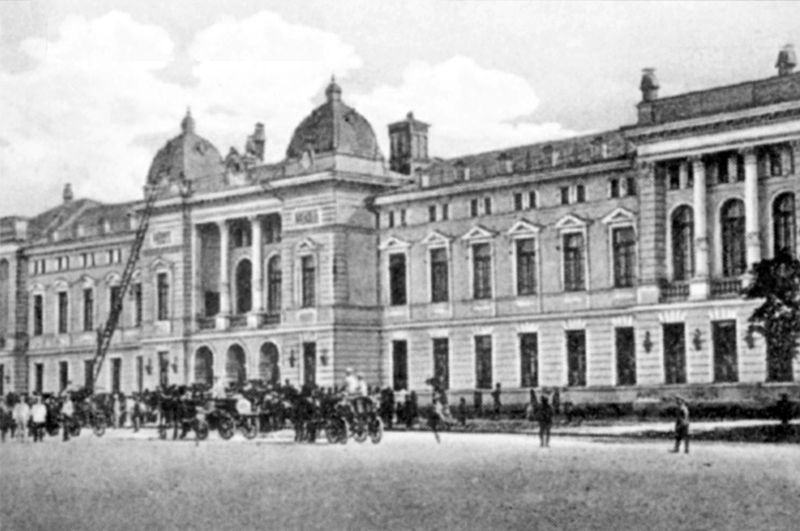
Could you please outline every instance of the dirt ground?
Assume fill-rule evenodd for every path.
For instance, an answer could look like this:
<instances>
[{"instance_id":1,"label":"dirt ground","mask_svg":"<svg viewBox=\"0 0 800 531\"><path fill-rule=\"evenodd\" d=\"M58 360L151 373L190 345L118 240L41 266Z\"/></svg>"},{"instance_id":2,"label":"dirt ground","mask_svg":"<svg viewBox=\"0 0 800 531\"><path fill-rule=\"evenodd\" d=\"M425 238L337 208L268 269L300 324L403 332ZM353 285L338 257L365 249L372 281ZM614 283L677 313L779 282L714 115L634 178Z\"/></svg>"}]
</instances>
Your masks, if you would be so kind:
<instances>
[{"instance_id":1,"label":"dirt ground","mask_svg":"<svg viewBox=\"0 0 800 531\"><path fill-rule=\"evenodd\" d=\"M204 442L131 439L116 433L99 439L87 433L66 444L53 437L42 444L7 442L0 447L0 529L446 529L796 529L800 512L800 449L795 445L696 443L689 455L668 453L669 442L555 439L550 449L538 449L538 440L530 436L446 433L438 446L429 432L388 432L381 444L301 445L291 442L285 433L246 443L239 434L229 442L214 439Z\"/></svg>"}]
</instances>

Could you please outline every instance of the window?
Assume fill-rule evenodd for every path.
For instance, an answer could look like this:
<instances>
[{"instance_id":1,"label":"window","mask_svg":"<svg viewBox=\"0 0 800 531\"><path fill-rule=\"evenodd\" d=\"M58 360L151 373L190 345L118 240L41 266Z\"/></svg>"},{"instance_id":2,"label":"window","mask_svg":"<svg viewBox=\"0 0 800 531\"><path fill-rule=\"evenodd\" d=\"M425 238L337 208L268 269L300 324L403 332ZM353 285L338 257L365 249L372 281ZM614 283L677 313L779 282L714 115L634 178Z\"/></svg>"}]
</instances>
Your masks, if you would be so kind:
<instances>
[{"instance_id":1,"label":"window","mask_svg":"<svg viewBox=\"0 0 800 531\"><path fill-rule=\"evenodd\" d=\"M686 167L686 188L693 188L694 184L694 166L691 162L687 162Z\"/></svg>"},{"instance_id":2,"label":"window","mask_svg":"<svg viewBox=\"0 0 800 531\"><path fill-rule=\"evenodd\" d=\"M312 307L316 304L315 299L315 289L316 271L314 257L312 256L303 256L301 259L301 289L302 295L301 306L305 308Z\"/></svg>"},{"instance_id":3,"label":"window","mask_svg":"<svg viewBox=\"0 0 800 531\"><path fill-rule=\"evenodd\" d=\"M619 180L617 179L611 179L609 182L609 195L611 198L615 198L619 197L620 193L619 192Z\"/></svg>"},{"instance_id":4,"label":"window","mask_svg":"<svg viewBox=\"0 0 800 531\"><path fill-rule=\"evenodd\" d=\"M576 185L576 201L577 203L581 203L585 202L585 188L583 184L580 184Z\"/></svg>"},{"instance_id":5,"label":"window","mask_svg":"<svg viewBox=\"0 0 800 531\"><path fill-rule=\"evenodd\" d=\"M686 383L686 364L685 341L685 325L682 323L671 323L663 325L664 364L665 384L682 384Z\"/></svg>"},{"instance_id":6,"label":"window","mask_svg":"<svg viewBox=\"0 0 800 531\"><path fill-rule=\"evenodd\" d=\"M435 338L432 340L434 376L440 382L444 389L449 389L449 338Z\"/></svg>"},{"instance_id":7,"label":"window","mask_svg":"<svg viewBox=\"0 0 800 531\"><path fill-rule=\"evenodd\" d=\"M449 218L449 204L445 203L441 205L441 219L444 220L448 220Z\"/></svg>"},{"instance_id":8,"label":"window","mask_svg":"<svg viewBox=\"0 0 800 531\"><path fill-rule=\"evenodd\" d=\"M136 388L139 393L143 392L144 386L144 356L136 356Z\"/></svg>"},{"instance_id":9,"label":"window","mask_svg":"<svg viewBox=\"0 0 800 531\"><path fill-rule=\"evenodd\" d=\"M731 383L738 381L736 329L736 320L720 321L712 322L712 337L714 353L714 382Z\"/></svg>"},{"instance_id":10,"label":"window","mask_svg":"<svg viewBox=\"0 0 800 531\"><path fill-rule=\"evenodd\" d=\"M134 301L134 326L139 327L142 325L142 283L135 283L131 288Z\"/></svg>"},{"instance_id":11,"label":"window","mask_svg":"<svg viewBox=\"0 0 800 531\"><path fill-rule=\"evenodd\" d=\"M84 360L84 386L90 389L93 387L94 379L93 369L94 365L93 360Z\"/></svg>"},{"instance_id":12,"label":"window","mask_svg":"<svg viewBox=\"0 0 800 531\"><path fill-rule=\"evenodd\" d=\"M406 226L406 209L401 209L400 212L400 225L402 226Z\"/></svg>"},{"instance_id":13,"label":"window","mask_svg":"<svg viewBox=\"0 0 800 531\"><path fill-rule=\"evenodd\" d=\"M64 334L68 332L68 292L60 292L57 294L58 308L58 334Z\"/></svg>"},{"instance_id":14,"label":"window","mask_svg":"<svg viewBox=\"0 0 800 531\"><path fill-rule=\"evenodd\" d=\"M483 199L484 207L484 215L491 215L492 211L492 201L491 197L487 197Z\"/></svg>"},{"instance_id":15,"label":"window","mask_svg":"<svg viewBox=\"0 0 800 531\"><path fill-rule=\"evenodd\" d=\"M90 288L83 289L83 331L90 332L94 330L94 324L93 320L94 312L94 290Z\"/></svg>"},{"instance_id":16,"label":"window","mask_svg":"<svg viewBox=\"0 0 800 531\"><path fill-rule=\"evenodd\" d=\"M585 289L584 272L584 263L583 252L584 242L583 234L579 233L570 233L563 236L564 286L565 291L579 291Z\"/></svg>"},{"instance_id":17,"label":"window","mask_svg":"<svg viewBox=\"0 0 800 531\"><path fill-rule=\"evenodd\" d=\"M694 260L693 241L693 212L691 207L685 205L676 209L672 215L671 226L671 238L673 277L674 281L688 281L693 275Z\"/></svg>"},{"instance_id":18,"label":"window","mask_svg":"<svg viewBox=\"0 0 800 531\"><path fill-rule=\"evenodd\" d=\"M668 187L671 190L679 190L681 186L680 177L680 166L681 166L679 162L670 162L665 164L665 169L667 177Z\"/></svg>"},{"instance_id":19,"label":"window","mask_svg":"<svg viewBox=\"0 0 800 531\"><path fill-rule=\"evenodd\" d=\"M514 193L513 195L514 209L515 211L519 211L523 210L523 197L522 193Z\"/></svg>"},{"instance_id":20,"label":"window","mask_svg":"<svg viewBox=\"0 0 800 531\"><path fill-rule=\"evenodd\" d=\"M532 295L536 293L536 265L535 242L534 238L517 239L515 246L516 252L517 295Z\"/></svg>"},{"instance_id":21,"label":"window","mask_svg":"<svg viewBox=\"0 0 800 531\"><path fill-rule=\"evenodd\" d=\"M794 194L790 193L783 193L777 197L773 203L772 211L773 219L773 251L776 256L782 249L788 252L794 257L796 253L796 234L795 201Z\"/></svg>"},{"instance_id":22,"label":"window","mask_svg":"<svg viewBox=\"0 0 800 531\"><path fill-rule=\"evenodd\" d=\"M524 333L519 335L521 387L539 387L537 368L538 364L538 335L535 333Z\"/></svg>"},{"instance_id":23,"label":"window","mask_svg":"<svg viewBox=\"0 0 800 531\"><path fill-rule=\"evenodd\" d=\"M612 228L612 238L614 273L614 287L629 287L633 286L636 265L635 256L635 252L636 238L633 227Z\"/></svg>"},{"instance_id":24,"label":"window","mask_svg":"<svg viewBox=\"0 0 800 531\"><path fill-rule=\"evenodd\" d=\"M69 384L69 365L67 361L59 361L59 392L63 392L67 388Z\"/></svg>"},{"instance_id":25,"label":"window","mask_svg":"<svg viewBox=\"0 0 800 531\"><path fill-rule=\"evenodd\" d=\"M566 333L567 351L568 381L568 386L586 386L586 339L584 330L568 330Z\"/></svg>"},{"instance_id":26,"label":"window","mask_svg":"<svg viewBox=\"0 0 800 531\"><path fill-rule=\"evenodd\" d=\"M167 273L157 273L157 320L162 321L169 319L169 308L168 304L169 292L169 282Z\"/></svg>"},{"instance_id":27,"label":"window","mask_svg":"<svg viewBox=\"0 0 800 531\"><path fill-rule=\"evenodd\" d=\"M121 288L118 284L113 286L110 286L109 291L109 309L113 309L115 305L119 303L121 309L121 305L120 294Z\"/></svg>"},{"instance_id":28,"label":"window","mask_svg":"<svg viewBox=\"0 0 800 531\"><path fill-rule=\"evenodd\" d=\"M744 182L745 178L745 167L744 163L745 161L744 156L741 152L736 155L736 182Z\"/></svg>"},{"instance_id":29,"label":"window","mask_svg":"<svg viewBox=\"0 0 800 531\"><path fill-rule=\"evenodd\" d=\"M34 388L36 393L40 394L43 392L44 374L44 363L35 363L35 377Z\"/></svg>"},{"instance_id":30,"label":"window","mask_svg":"<svg viewBox=\"0 0 800 531\"><path fill-rule=\"evenodd\" d=\"M390 293L390 305L404 305L407 301L406 276L406 256L402 253L389 254L389 271Z\"/></svg>"},{"instance_id":31,"label":"window","mask_svg":"<svg viewBox=\"0 0 800 531\"><path fill-rule=\"evenodd\" d=\"M394 211L389 211L388 214L388 223L387 223L389 228L393 228L395 226L395 222Z\"/></svg>"},{"instance_id":32,"label":"window","mask_svg":"<svg viewBox=\"0 0 800 531\"><path fill-rule=\"evenodd\" d=\"M316 343L312 342L303 342L303 381L305 385L312 389L316 387L317 383L316 379L317 367Z\"/></svg>"},{"instance_id":33,"label":"window","mask_svg":"<svg viewBox=\"0 0 800 531\"><path fill-rule=\"evenodd\" d=\"M407 341L393 341L392 344L393 378L393 390L398 391L404 389L408 389L408 368L407 345Z\"/></svg>"},{"instance_id":34,"label":"window","mask_svg":"<svg viewBox=\"0 0 800 531\"><path fill-rule=\"evenodd\" d=\"M431 301L434 303L445 302L449 300L449 267L447 253L446 249L442 248L430 249L431 277Z\"/></svg>"},{"instance_id":35,"label":"window","mask_svg":"<svg viewBox=\"0 0 800 531\"><path fill-rule=\"evenodd\" d=\"M491 248L489 243L481 243L472 245L473 273L473 294L475 299L486 299L491 298L492 294L491 283Z\"/></svg>"},{"instance_id":36,"label":"window","mask_svg":"<svg viewBox=\"0 0 800 531\"><path fill-rule=\"evenodd\" d=\"M533 209L537 208L538 204L537 197L537 192L535 191L530 191L528 194L528 198L529 202L528 207L529 209Z\"/></svg>"},{"instance_id":37,"label":"window","mask_svg":"<svg viewBox=\"0 0 800 531\"><path fill-rule=\"evenodd\" d=\"M33 296L33 335L38 336L43 334L43 295L38 294Z\"/></svg>"},{"instance_id":38,"label":"window","mask_svg":"<svg viewBox=\"0 0 800 531\"><path fill-rule=\"evenodd\" d=\"M235 248L250 247L252 242L249 223L241 221L237 221L232 223L230 230L231 230L231 237L232 243Z\"/></svg>"},{"instance_id":39,"label":"window","mask_svg":"<svg viewBox=\"0 0 800 531\"><path fill-rule=\"evenodd\" d=\"M721 211L722 258L723 272L724 277L734 277L743 274L746 270L745 223L744 206L742 200L732 199L724 204Z\"/></svg>"},{"instance_id":40,"label":"window","mask_svg":"<svg viewBox=\"0 0 800 531\"><path fill-rule=\"evenodd\" d=\"M566 187L560 187L560 194L561 204L564 205L568 205L570 202L569 186L564 186Z\"/></svg>"},{"instance_id":41,"label":"window","mask_svg":"<svg viewBox=\"0 0 800 531\"><path fill-rule=\"evenodd\" d=\"M265 242L267 244L273 244L280 243L282 238L282 219L280 214L270 214L265 217L264 222L264 229L263 233Z\"/></svg>"},{"instance_id":42,"label":"window","mask_svg":"<svg viewBox=\"0 0 800 531\"><path fill-rule=\"evenodd\" d=\"M111 358L111 393L119 393L121 390L121 375L122 369L121 364L122 360L119 358Z\"/></svg>"},{"instance_id":43,"label":"window","mask_svg":"<svg viewBox=\"0 0 800 531\"><path fill-rule=\"evenodd\" d=\"M490 335L481 335L474 338L475 344L475 372L476 388L481 389L492 389L492 339Z\"/></svg>"},{"instance_id":44,"label":"window","mask_svg":"<svg viewBox=\"0 0 800 531\"><path fill-rule=\"evenodd\" d=\"M241 315L250 312L252 308L252 264L250 260L244 259L237 264L235 271L235 278L236 298L235 309L237 314Z\"/></svg>"},{"instance_id":45,"label":"window","mask_svg":"<svg viewBox=\"0 0 800 531\"><path fill-rule=\"evenodd\" d=\"M720 184L725 184L730 182L729 163L729 157L728 153L721 153L719 154L709 155L706 159L706 166L710 181Z\"/></svg>"},{"instance_id":46,"label":"window","mask_svg":"<svg viewBox=\"0 0 800 531\"><path fill-rule=\"evenodd\" d=\"M616 365L617 381L617 385L623 386L636 384L636 368L634 331L633 327L620 327L615 329Z\"/></svg>"},{"instance_id":47,"label":"window","mask_svg":"<svg viewBox=\"0 0 800 531\"><path fill-rule=\"evenodd\" d=\"M281 257L276 255L269 260L268 267L268 289L267 298L268 296L267 306L268 314L274 315L280 312L282 303L281 298L282 278L281 261Z\"/></svg>"},{"instance_id":48,"label":"window","mask_svg":"<svg viewBox=\"0 0 800 531\"><path fill-rule=\"evenodd\" d=\"M626 194L628 196L637 196L637 188L636 181L634 177L628 177L625 179L626 187L627 187Z\"/></svg>"},{"instance_id":49,"label":"window","mask_svg":"<svg viewBox=\"0 0 800 531\"><path fill-rule=\"evenodd\" d=\"M479 214L478 209L478 199L472 199L470 202L470 213L471 217L478 217Z\"/></svg>"},{"instance_id":50,"label":"window","mask_svg":"<svg viewBox=\"0 0 800 531\"><path fill-rule=\"evenodd\" d=\"M435 222L436 220L436 206L431 204L428 208L429 220L431 222Z\"/></svg>"}]
</instances>

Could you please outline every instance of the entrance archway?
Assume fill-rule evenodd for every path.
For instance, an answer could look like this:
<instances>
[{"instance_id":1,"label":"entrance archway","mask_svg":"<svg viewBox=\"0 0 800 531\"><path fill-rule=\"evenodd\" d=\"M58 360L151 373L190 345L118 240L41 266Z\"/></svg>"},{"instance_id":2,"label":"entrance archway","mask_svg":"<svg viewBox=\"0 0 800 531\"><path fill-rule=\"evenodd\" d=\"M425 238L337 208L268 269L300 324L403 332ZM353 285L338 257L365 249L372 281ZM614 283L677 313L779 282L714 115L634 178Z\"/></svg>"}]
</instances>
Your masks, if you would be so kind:
<instances>
[{"instance_id":1,"label":"entrance archway","mask_svg":"<svg viewBox=\"0 0 800 531\"><path fill-rule=\"evenodd\" d=\"M241 346L234 344L229 347L226 358L226 377L229 382L234 382L242 384L246 382L247 378L246 369L246 358L244 350Z\"/></svg>"},{"instance_id":2,"label":"entrance archway","mask_svg":"<svg viewBox=\"0 0 800 531\"><path fill-rule=\"evenodd\" d=\"M278 385L280 381L279 353L277 347L272 342L267 342L262 345L260 350L259 371L259 378L272 385Z\"/></svg>"},{"instance_id":3,"label":"entrance archway","mask_svg":"<svg viewBox=\"0 0 800 531\"><path fill-rule=\"evenodd\" d=\"M213 385L214 381L213 358L213 354L208 347L203 346L198 349L195 354L194 367L194 379L195 383L202 383L208 385Z\"/></svg>"}]
</instances>

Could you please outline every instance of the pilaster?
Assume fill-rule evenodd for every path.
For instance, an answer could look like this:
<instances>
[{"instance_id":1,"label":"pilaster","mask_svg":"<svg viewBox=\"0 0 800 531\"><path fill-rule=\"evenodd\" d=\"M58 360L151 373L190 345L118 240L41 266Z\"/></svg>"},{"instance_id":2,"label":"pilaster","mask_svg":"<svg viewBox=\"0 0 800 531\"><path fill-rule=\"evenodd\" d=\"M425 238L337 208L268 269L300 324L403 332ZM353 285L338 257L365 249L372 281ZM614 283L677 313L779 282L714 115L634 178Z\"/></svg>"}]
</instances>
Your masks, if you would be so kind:
<instances>
[{"instance_id":1,"label":"pilaster","mask_svg":"<svg viewBox=\"0 0 800 531\"><path fill-rule=\"evenodd\" d=\"M689 298L693 300L701 300L709 297L709 247L707 223L707 185L705 167L700 156L691 157L689 162L692 166L693 177L694 181L693 192L694 248L694 274L689 287Z\"/></svg>"}]
</instances>

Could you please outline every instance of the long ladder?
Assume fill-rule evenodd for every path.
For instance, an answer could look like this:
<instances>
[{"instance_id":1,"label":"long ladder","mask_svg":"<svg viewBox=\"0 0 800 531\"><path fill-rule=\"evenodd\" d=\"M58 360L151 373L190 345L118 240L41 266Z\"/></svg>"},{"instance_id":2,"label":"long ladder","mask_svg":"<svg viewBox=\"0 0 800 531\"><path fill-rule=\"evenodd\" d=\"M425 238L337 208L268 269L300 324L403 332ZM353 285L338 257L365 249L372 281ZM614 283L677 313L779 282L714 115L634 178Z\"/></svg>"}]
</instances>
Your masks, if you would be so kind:
<instances>
[{"instance_id":1,"label":"long ladder","mask_svg":"<svg viewBox=\"0 0 800 531\"><path fill-rule=\"evenodd\" d=\"M98 379L109 347L123 308L123 301L126 293L130 286L148 228L153 206L158 195L155 187L148 186L146 190L146 198L144 210L140 219L121 280L118 294L112 301L111 309L108 318L102 327L98 328L97 335L97 349L92 362L93 375L92 388Z\"/></svg>"}]
</instances>

